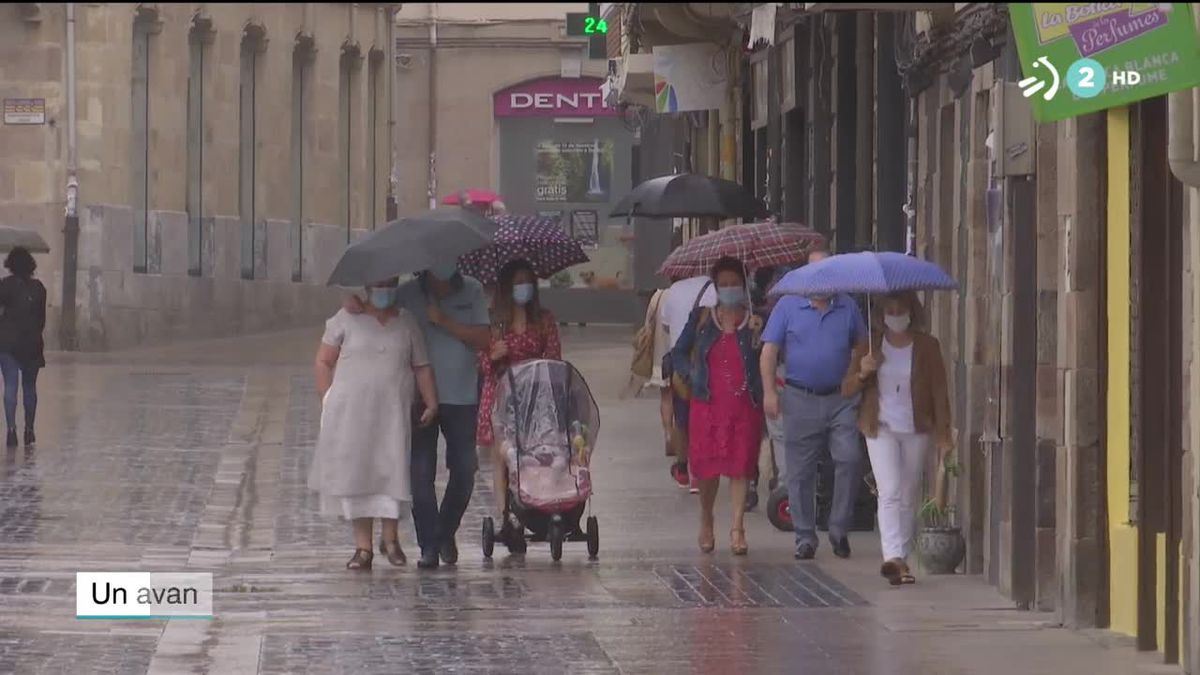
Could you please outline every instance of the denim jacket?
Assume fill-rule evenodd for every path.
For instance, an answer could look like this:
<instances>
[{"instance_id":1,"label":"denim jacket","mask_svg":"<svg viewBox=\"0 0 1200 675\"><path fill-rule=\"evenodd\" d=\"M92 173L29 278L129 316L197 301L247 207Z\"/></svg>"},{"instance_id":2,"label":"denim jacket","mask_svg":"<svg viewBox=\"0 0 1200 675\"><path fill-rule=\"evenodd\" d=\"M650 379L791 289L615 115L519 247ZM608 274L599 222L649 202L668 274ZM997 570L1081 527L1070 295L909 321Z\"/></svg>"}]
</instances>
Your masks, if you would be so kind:
<instances>
[{"instance_id":1,"label":"denim jacket","mask_svg":"<svg viewBox=\"0 0 1200 675\"><path fill-rule=\"evenodd\" d=\"M676 344L671 353L672 370L690 384L692 398L706 401L710 399L708 354L721 335L721 331L711 320L712 309L704 313L703 308L697 308L692 313ZM754 332L748 326L737 330L736 334L745 372L746 381L755 404L761 406L763 391L758 355L754 345ZM698 326L702 312L708 317L703 324ZM692 357L693 345L697 347L694 363Z\"/></svg>"}]
</instances>

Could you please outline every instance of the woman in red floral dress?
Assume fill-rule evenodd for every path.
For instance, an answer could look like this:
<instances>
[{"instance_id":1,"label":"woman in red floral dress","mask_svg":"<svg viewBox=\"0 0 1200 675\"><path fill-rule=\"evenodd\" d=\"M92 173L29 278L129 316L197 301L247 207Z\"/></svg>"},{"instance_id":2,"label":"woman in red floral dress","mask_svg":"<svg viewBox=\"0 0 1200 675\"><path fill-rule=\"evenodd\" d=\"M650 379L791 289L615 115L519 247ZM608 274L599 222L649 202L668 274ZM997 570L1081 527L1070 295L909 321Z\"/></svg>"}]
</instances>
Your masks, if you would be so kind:
<instances>
[{"instance_id":1,"label":"woman in red floral dress","mask_svg":"<svg viewBox=\"0 0 1200 675\"><path fill-rule=\"evenodd\" d=\"M562 359L562 352L557 323L552 313L540 306L538 294L537 277L527 262L520 260L507 264L500 272L494 301L492 339L487 351L479 355L480 367L483 377L477 429L477 443L482 447L493 448L494 483L497 512L503 519L508 485L507 469L503 451L493 434L492 417L498 379L510 365L533 359Z\"/></svg>"}]
</instances>

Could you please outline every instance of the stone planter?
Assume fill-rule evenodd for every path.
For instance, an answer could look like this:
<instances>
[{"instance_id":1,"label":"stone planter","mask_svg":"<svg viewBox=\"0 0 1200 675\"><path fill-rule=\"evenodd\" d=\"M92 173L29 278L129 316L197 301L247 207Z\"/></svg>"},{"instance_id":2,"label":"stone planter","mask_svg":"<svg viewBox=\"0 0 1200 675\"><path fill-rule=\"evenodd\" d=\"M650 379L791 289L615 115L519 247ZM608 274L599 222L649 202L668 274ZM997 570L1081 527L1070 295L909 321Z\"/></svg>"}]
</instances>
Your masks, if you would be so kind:
<instances>
[{"instance_id":1,"label":"stone planter","mask_svg":"<svg viewBox=\"0 0 1200 675\"><path fill-rule=\"evenodd\" d=\"M960 528L956 527L937 528L925 527L920 530L917 537L917 551L923 567L929 574L954 574L965 557L966 547Z\"/></svg>"}]
</instances>

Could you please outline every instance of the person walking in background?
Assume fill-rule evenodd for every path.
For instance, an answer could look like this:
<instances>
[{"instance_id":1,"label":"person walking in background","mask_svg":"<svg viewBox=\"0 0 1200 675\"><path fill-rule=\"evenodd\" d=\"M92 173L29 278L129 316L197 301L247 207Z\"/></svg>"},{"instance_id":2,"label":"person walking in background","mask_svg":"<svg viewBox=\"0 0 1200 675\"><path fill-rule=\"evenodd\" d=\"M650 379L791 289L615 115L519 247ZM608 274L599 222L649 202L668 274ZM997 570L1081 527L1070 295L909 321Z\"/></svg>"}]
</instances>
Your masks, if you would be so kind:
<instances>
[{"instance_id":1,"label":"person walking in background","mask_svg":"<svg viewBox=\"0 0 1200 675\"><path fill-rule=\"evenodd\" d=\"M418 392L424 405L416 423L430 427L438 414L437 391L423 336L412 314L396 307L397 279L392 279L367 287L368 307L355 315L343 309L328 320L315 365L317 389L322 399L321 429L308 480L309 487L319 492L321 513L340 516L352 522L356 550L346 567L358 571L372 568L373 518L382 520L381 551L394 566L407 564L398 536L398 523L402 506L411 501L410 469L411 411Z\"/></svg>"},{"instance_id":2,"label":"person walking in background","mask_svg":"<svg viewBox=\"0 0 1200 675\"><path fill-rule=\"evenodd\" d=\"M395 303L413 316L426 340L439 396L439 413L436 423L413 430L411 474L413 499L412 510L421 557L418 562L419 569L435 569L441 563L456 565L458 554L455 537L473 493L478 465L475 437L479 395L476 355L489 341L487 301L479 281L459 273L455 263L436 264L399 287ZM439 432L445 440L445 461L450 475L439 507L435 486L438 460ZM355 296L346 303L350 313L363 311L363 302Z\"/></svg>"},{"instance_id":3,"label":"person walking in background","mask_svg":"<svg viewBox=\"0 0 1200 675\"><path fill-rule=\"evenodd\" d=\"M953 449L953 441L947 377L939 341L924 331L924 310L916 294L909 291L886 296L872 318L876 329L873 344L856 346L842 385L843 396L863 396L857 422L865 437L879 496L878 518L883 558L881 573L893 585L915 582L907 563L914 534L920 484L929 448L935 445L942 462Z\"/></svg>"},{"instance_id":4,"label":"person walking in background","mask_svg":"<svg viewBox=\"0 0 1200 675\"><path fill-rule=\"evenodd\" d=\"M530 265L521 259L503 266L499 274L489 345L479 355L479 365L483 380L482 394L476 434L480 446L491 448L493 453L494 485L497 512L503 524L499 538L507 542L512 524L505 518L508 482L507 463L492 427L492 417L499 377L511 366L530 359L562 359L562 352L557 323L552 313L540 305L536 276Z\"/></svg>"},{"instance_id":5,"label":"person walking in background","mask_svg":"<svg viewBox=\"0 0 1200 675\"><path fill-rule=\"evenodd\" d=\"M697 308L690 317L672 351L673 371L690 389L689 450L689 468L699 486L701 505L700 549L707 554L715 548L714 507L721 477L729 477L733 512L733 524L730 534L732 553L744 556L748 550L744 527L747 485L755 471L762 434L762 387L753 345L757 337L750 325L750 301L743 264L734 258L722 258L714 267L711 275L717 287L718 304L715 309Z\"/></svg>"},{"instance_id":6,"label":"person walking in background","mask_svg":"<svg viewBox=\"0 0 1200 675\"><path fill-rule=\"evenodd\" d=\"M0 281L0 370L3 376L5 417L7 425L6 447L15 448L18 444L16 413L18 400L18 388L22 389L24 409L24 441L27 447L36 444L35 423L37 408L37 380L40 369L45 367L43 331L45 327L47 292L43 284L33 277L37 266L32 254L26 248L14 247L5 260L5 266L11 274Z\"/></svg>"},{"instance_id":7,"label":"person walking in background","mask_svg":"<svg viewBox=\"0 0 1200 675\"><path fill-rule=\"evenodd\" d=\"M663 379L668 383L672 380L673 368L670 351L674 349L693 311L700 307L714 308L717 303L717 294L710 276L698 276L676 281L669 287L660 307L660 323L668 333L668 352L662 362ZM689 442L688 438L690 402L677 395L672 388L670 393L672 417L671 437L674 459L670 470L672 477L680 487L697 494L700 490L693 482L689 473L688 454Z\"/></svg>"},{"instance_id":8,"label":"person walking in background","mask_svg":"<svg viewBox=\"0 0 1200 675\"><path fill-rule=\"evenodd\" d=\"M813 559L818 543L816 532L816 471L824 450L827 446L835 467L835 480L829 525L829 538L836 556L847 559L851 553L848 535L852 523L857 492L862 474L862 456L857 423L858 395L844 397L840 388L854 347L867 339L867 328L856 302L842 293L834 296L782 297L776 305L765 328L760 372L765 385L764 406L768 418L778 418L782 409L775 381L781 351L786 350L783 411L789 503L796 535L796 559ZM823 257L823 252L810 254L810 264Z\"/></svg>"},{"instance_id":9,"label":"person walking in background","mask_svg":"<svg viewBox=\"0 0 1200 675\"><path fill-rule=\"evenodd\" d=\"M660 319L662 303L667 294L667 289L659 289L650 297L643 324L633 340L634 355L631 370L630 384L622 395L622 399L632 392L639 393L648 387L656 389L659 395L659 409L664 441L665 454L673 460L675 453L671 441L673 422L672 401L669 383L664 377L664 360L669 352L669 335Z\"/></svg>"}]
</instances>

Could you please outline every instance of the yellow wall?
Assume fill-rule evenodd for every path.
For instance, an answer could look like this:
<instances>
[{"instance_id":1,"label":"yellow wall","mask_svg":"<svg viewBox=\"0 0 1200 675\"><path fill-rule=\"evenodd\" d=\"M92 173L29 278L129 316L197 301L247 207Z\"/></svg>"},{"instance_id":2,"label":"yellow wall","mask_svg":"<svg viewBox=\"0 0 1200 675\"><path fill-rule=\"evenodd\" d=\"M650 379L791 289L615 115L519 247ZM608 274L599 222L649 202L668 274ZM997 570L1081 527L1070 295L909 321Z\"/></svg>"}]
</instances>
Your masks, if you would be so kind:
<instances>
[{"instance_id":1,"label":"yellow wall","mask_svg":"<svg viewBox=\"0 0 1200 675\"><path fill-rule=\"evenodd\" d=\"M1129 509L1130 483L1129 479L1131 424L1130 374L1131 370L1130 333L1131 280L1130 259L1130 129L1128 107L1108 110L1108 153L1107 249L1105 253L1107 268L1107 483L1109 527L1111 630L1133 636L1137 635L1137 577L1138 571L1137 528L1131 524ZM1161 652L1165 630L1166 538L1162 533L1156 537L1156 568L1157 633ZM1181 550L1179 563L1181 572L1187 567ZM1179 603L1183 607L1183 591L1181 583ZM1181 644L1184 622L1180 620Z\"/></svg>"},{"instance_id":2,"label":"yellow wall","mask_svg":"<svg viewBox=\"0 0 1200 675\"><path fill-rule=\"evenodd\" d=\"M1111 630L1136 636L1137 628L1137 530L1130 524L1129 503L1130 485L1128 468L1130 464L1130 303L1130 133L1128 108L1108 110L1108 156L1107 251L1107 423L1106 445L1109 534Z\"/></svg>"}]
</instances>

